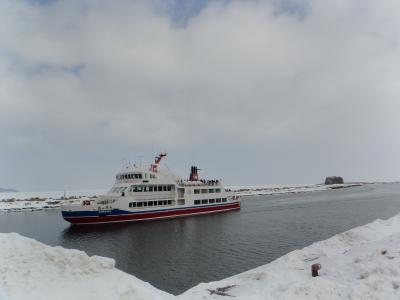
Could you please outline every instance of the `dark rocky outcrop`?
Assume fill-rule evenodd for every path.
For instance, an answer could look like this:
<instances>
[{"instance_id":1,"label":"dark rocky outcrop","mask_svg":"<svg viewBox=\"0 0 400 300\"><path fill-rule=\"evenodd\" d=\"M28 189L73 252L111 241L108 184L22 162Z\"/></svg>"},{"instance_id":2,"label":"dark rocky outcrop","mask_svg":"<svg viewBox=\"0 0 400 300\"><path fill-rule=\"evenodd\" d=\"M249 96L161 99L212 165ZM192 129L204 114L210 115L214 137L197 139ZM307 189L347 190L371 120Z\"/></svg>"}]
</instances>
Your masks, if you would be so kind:
<instances>
[{"instance_id":1,"label":"dark rocky outcrop","mask_svg":"<svg viewBox=\"0 0 400 300\"><path fill-rule=\"evenodd\" d=\"M336 184L343 184L344 182L342 177L336 176L329 176L331 177L327 177L326 176L325 185Z\"/></svg>"}]
</instances>

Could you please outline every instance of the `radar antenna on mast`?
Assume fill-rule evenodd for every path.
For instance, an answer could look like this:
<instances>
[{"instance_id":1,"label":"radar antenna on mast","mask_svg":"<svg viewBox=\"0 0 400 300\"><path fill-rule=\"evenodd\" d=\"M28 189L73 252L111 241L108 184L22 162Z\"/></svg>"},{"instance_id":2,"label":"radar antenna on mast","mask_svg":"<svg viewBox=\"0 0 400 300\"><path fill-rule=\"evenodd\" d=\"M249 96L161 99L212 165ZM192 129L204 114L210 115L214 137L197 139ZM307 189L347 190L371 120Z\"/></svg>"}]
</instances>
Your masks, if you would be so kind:
<instances>
[{"instance_id":1,"label":"radar antenna on mast","mask_svg":"<svg viewBox=\"0 0 400 300\"><path fill-rule=\"evenodd\" d=\"M167 153L166 152L162 153L162 151L157 157L156 155L155 160L153 164L152 163L149 170L152 172L157 173L158 171L158 166L161 161L163 157L167 156Z\"/></svg>"}]
</instances>

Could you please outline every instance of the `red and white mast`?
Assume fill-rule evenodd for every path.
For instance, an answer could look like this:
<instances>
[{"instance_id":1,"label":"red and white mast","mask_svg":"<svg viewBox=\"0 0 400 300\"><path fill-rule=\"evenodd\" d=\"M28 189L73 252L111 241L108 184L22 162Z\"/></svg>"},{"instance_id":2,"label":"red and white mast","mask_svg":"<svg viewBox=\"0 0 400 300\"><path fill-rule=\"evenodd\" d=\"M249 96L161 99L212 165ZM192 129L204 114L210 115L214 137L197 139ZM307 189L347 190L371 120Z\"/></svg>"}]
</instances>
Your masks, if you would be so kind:
<instances>
[{"instance_id":1,"label":"red and white mast","mask_svg":"<svg viewBox=\"0 0 400 300\"><path fill-rule=\"evenodd\" d=\"M166 156L167 155L164 151L164 153L160 153L159 155L155 157L155 160L153 164L152 163L149 170L152 172L157 173L158 171L158 166L162 159L162 158Z\"/></svg>"}]
</instances>

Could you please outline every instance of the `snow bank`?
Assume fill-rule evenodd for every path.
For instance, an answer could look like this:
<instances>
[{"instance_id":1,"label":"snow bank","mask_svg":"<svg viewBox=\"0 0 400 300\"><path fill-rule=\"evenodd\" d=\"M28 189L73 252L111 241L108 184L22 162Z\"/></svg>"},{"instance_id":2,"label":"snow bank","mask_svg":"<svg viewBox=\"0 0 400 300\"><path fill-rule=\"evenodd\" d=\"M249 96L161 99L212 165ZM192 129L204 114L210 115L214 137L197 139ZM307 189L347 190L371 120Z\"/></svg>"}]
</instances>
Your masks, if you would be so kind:
<instances>
[{"instance_id":1,"label":"snow bank","mask_svg":"<svg viewBox=\"0 0 400 300\"><path fill-rule=\"evenodd\" d=\"M81 200L100 195L105 193L107 190L88 190L84 191L61 191L39 192L12 192L0 193L0 212L13 212L32 211L54 209L58 209L61 205L65 196L68 201L74 201L74 199L79 199Z\"/></svg>"},{"instance_id":2,"label":"snow bank","mask_svg":"<svg viewBox=\"0 0 400 300\"><path fill-rule=\"evenodd\" d=\"M61 200L55 200L39 199L41 200L21 201L0 201L0 212L14 212L29 211L33 211L49 209L55 209L59 208L61 204Z\"/></svg>"},{"instance_id":3,"label":"snow bank","mask_svg":"<svg viewBox=\"0 0 400 300\"><path fill-rule=\"evenodd\" d=\"M108 191L103 189L97 190L89 190L67 191L56 191L34 192L0 192L0 200L10 199L13 198L17 200L27 200L32 198L51 199L61 199L64 195L68 198L69 197L86 197L97 196L105 193Z\"/></svg>"},{"instance_id":4,"label":"snow bank","mask_svg":"<svg viewBox=\"0 0 400 300\"><path fill-rule=\"evenodd\" d=\"M56 299L60 300L81 299L111 300L116 299L169 299L174 296L161 291L142 281L130 275L118 270L114 266L114 260L107 258L95 256L90 257L81 251L48 246L29 238L23 237L15 233L9 234L0 234L0 299L28 299L32 300L39 299Z\"/></svg>"},{"instance_id":5,"label":"snow bank","mask_svg":"<svg viewBox=\"0 0 400 300\"><path fill-rule=\"evenodd\" d=\"M315 243L301 250L294 251L268 264L232 277L216 282L201 284L189 290L180 296L181 299L229 299L231 295L237 299L362 299L400 299L400 215L384 221L380 220L337 235L327 240ZM312 278L310 268L313 263L320 263L322 267L319 277Z\"/></svg>"},{"instance_id":6,"label":"snow bank","mask_svg":"<svg viewBox=\"0 0 400 300\"><path fill-rule=\"evenodd\" d=\"M233 186L227 187L234 192L240 196L261 195L266 195L285 194L300 193L311 192L324 191L334 189L346 188L351 187L363 185L360 183L348 183L346 184L338 184L326 185L322 184L294 185L275 185L253 186Z\"/></svg>"}]
</instances>

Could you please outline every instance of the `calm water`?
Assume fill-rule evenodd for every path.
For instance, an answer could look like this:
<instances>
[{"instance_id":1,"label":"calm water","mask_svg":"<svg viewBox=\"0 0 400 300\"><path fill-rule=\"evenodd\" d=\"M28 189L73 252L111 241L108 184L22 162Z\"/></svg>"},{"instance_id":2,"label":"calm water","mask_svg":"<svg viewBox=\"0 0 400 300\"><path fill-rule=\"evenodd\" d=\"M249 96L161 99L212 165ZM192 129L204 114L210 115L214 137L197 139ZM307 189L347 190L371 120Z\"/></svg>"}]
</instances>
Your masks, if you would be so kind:
<instances>
[{"instance_id":1,"label":"calm water","mask_svg":"<svg viewBox=\"0 0 400 300\"><path fill-rule=\"evenodd\" d=\"M338 190L301 194L247 197L242 199L242 211L212 215L151 222L84 226L71 226L61 219L59 211L14 213L0 213L0 232L16 232L34 238L47 244L80 249L91 255L95 254L115 258L117 267L142 279L165 291L177 294L201 282L218 280L269 262L282 255L356 226L370 222L378 218L388 218L400 212L400 184L379 184Z\"/></svg>"}]
</instances>

